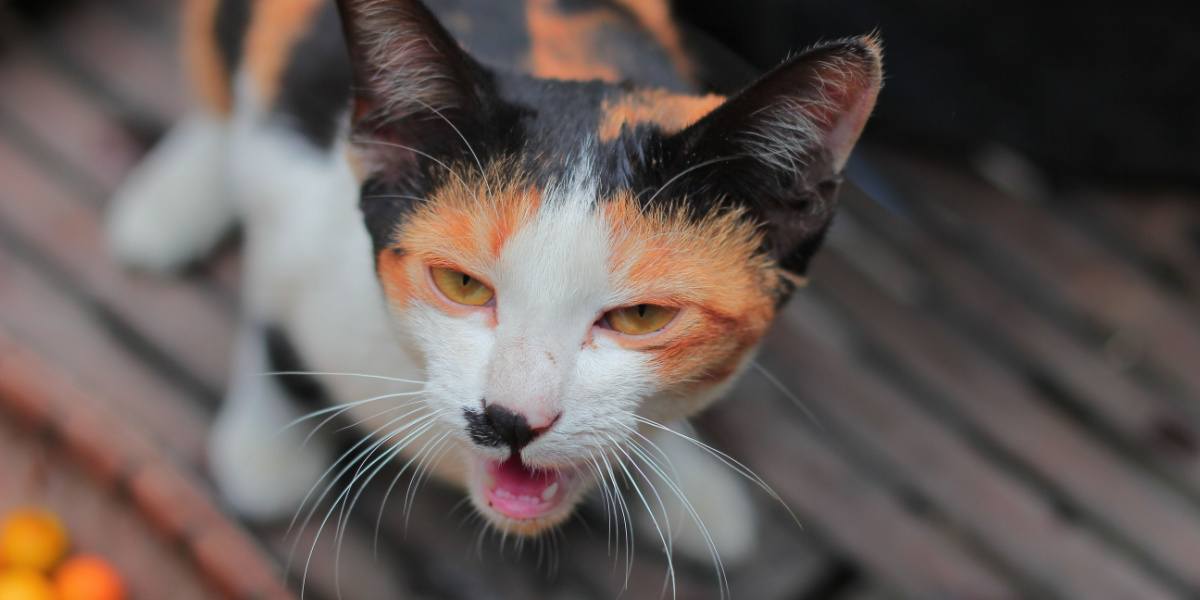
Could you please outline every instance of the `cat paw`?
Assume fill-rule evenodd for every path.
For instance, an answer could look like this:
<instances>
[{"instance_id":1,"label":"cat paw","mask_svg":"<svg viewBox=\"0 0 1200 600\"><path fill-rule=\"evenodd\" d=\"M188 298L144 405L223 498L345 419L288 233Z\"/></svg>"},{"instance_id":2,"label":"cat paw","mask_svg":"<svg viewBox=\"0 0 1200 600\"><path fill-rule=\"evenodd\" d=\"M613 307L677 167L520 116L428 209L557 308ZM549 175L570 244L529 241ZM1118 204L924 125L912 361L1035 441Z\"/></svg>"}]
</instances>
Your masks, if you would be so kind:
<instances>
[{"instance_id":1,"label":"cat paw","mask_svg":"<svg viewBox=\"0 0 1200 600\"><path fill-rule=\"evenodd\" d=\"M232 207L223 182L224 131L221 125L203 117L193 116L177 124L128 176L113 198L106 225L107 240L110 251L118 261L132 268L160 273L176 270L201 257L211 249L233 223Z\"/></svg>"},{"instance_id":2,"label":"cat paw","mask_svg":"<svg viewBox=\"0 0 1200 600\"><path fill-rule=\"evenodd\" d=\"M208 458L210 472L221 494L231 508L242 517L255 521L268 522L292 518L330 463L331 451L326 441L315 437L305 442L302 434L289 432L277 435L256 429L251 430L239 423L223 424L219 420L210 440Z\"/></svg>"},{"instance_id":3,"label":"cat paw","mask_svg":"<svg viewBox=\"0 0 1200 600\"><path fill-rule=\"evenodd\" d=\"M660 481L655 481L669 521L674 555L701 564L711 564L714 550L727 569L748 560L754 553L757 537L757 519L753 502L746 484L734 471L698 447L675 435L661 432L653 439L670 460L670 466L663 467L686 498L686 503ZM647 511L643 510L639 518L640 535L659 539L659 533ZM656 499L648 497L661 526L663 520Z\"/></svg>"}]
</instances>

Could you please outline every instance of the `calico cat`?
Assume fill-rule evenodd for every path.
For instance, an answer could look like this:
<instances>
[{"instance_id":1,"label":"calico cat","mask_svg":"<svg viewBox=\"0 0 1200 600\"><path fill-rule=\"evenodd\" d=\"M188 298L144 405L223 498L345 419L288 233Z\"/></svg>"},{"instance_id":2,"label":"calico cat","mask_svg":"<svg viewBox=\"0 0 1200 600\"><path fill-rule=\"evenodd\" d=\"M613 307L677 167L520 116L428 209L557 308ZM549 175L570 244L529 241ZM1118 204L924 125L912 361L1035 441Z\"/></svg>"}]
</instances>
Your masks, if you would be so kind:
<instances>
[{"instance_id":1,"label":"calico cat","mask_svg":"<svg viewBox=\"0 0 1200 600\"><path fill-rule=\"evenodd\" d=\"M243 315L231 384L211 440L210 469L229 503L250 518L284 517L307 502L315 482L353 478L353 488L396 458L462 487L489 524L505 532L534 536L563 522L589 490L613 500L625 479L641 479L658 490L628 500L669 519L656 519L652 535L666 539L661 523L702 522L669 534L683 553L737 560L753 546L754 520L733 465L668 428L714 402L751 361L757 344L804 274L833 217L840 174L874 104L881 82L881 48L872 36L821 44L790 59L732 97L698 94L691 63L664 8L653 0L439 0L432 11L416 0L189 0L185 16L185 55L200 101L137 168L116 196L109 225L112 250L125 264L167 271L203 254L235 222L244 229ZM305 426L342 413L368 434L353 452L333 462L327 440L306 438ZM314 396L328 404L313 413L296 402ZM347 492L325 490L324 500L347 501Z\"/></svg>"}]
</instances>

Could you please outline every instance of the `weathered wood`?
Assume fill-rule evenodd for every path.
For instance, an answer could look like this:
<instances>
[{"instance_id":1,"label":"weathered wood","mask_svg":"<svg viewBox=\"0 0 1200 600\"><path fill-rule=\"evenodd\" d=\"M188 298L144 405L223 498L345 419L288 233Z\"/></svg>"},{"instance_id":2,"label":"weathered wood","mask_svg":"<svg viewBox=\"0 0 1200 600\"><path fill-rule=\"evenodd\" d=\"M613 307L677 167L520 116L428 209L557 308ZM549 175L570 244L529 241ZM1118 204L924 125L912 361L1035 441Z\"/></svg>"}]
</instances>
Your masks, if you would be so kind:
<instances>
[{"instance_id":1,"label":"weathered wood","mask_svg":"<svg viewBox=\"0 0 1200 600\"><path fill-rule=\"evenodd\" d=\"M969 177L925 161L879 155L875 161L931 226L986 247L976 256L1001 272L1015 275L1030 292L1048 296L1048 301L1061 303L1063 310L1083 315L1103 327L1102 334L1118 341L1163 369L1188 390L1191 397L1200 397L1200 369L1195 368L1195 357L1200 355L1200 316L1195 306L1189 306L1167 293L1127 263L1123 257L1100 246L1057 217L1018 198L1012 198Z\"/></svg>"},{"instance_id":2,"label":"weathered wood","mask_svg":"<svg viewBox=\"0 0 1200 600\"><path fill-rule=\"evenodd\" d=\"M838 356L814 342L805 330L805 315L792 312L762 350L760 362L817 414L827 436L870 456L877 468L932 503L963 536L988 549L1034 588L1068 597L1108 598L1145 597L1175 597L1137 568L1118 558L1091 532L1059 517L1049 500L981 455L964 437L930 415L910 396L851 356Z\"/></svg>"},{"instance_id":3,"label":"weathered wood","mask_svg":"<svg viewBox=\"0 0 1200 600\"><path fill-rule=\"evenodd\" d=\"M1200 522L1191 504L1091 437L1086 431L1046 406L1033 389L941 322L897 304L875 289L848 263L831 251L822 259L816 278L873 342L882 346L893 360L917 377L946 411L970 423L973 431L981 434L1052 482L1071 503L1120 531L1126 539L1135 540L1135 545L1188 584L1200 587Z\"/></svg>"},{"instance_id":4,"label":"weathered wood","mask_svg":"<svg viewBox=\"0 0 1200 600\"><path fill-rule=\"evenodd\" d=\"M14 490L8 502L38 500L57 508L69 523L78 525L79 534L119 564L136 585L159 589L148 597L187 595L189 580L194 591L201 585L210 592L196 597L224 597L285 599L291 597L269 562L252 541L216 510L204 489L163 455L154 442L117 414L96 393L84 393L58 366L31 352L11 332L0 325L0 433L13 425L11 407L28 416L30 407L40 405L40 413L48 419L28 436L0 435L0 447L12 440L20 444L0 462L0 479L7 484L0 494ZM171 559L186 555L190 572L175 572L181 561ZM76 465L104 465L100 471L80 473ZM105 513L126 523L123 529L113 529L122 525L96 513ZM162 589L177 579L184 587ZM44 457L54 457L53 469L44 464ZM97 462L96 455L113 457ZM51 450L53 440L64 441ZM169 570L165 574L155 567L160 565ZM193 575L203 574L203 584ZM33 444L33 453L23 452Z\"/></svg>"},{"instance_id":5,"label":"weathered wood","mask_svg":"<svg viewBox=\"0 0 1200 600\"><path fill-rule=\"evenodd\" d=\"M0 64L0 111L42 142L49 149L84 174L89 182L101 186L94 194L104 194L114 188L141 152L139 146L126 131L98 106L81 94L80 90L59 73L51 69L47 61L33 53L27 45L21 45Z\"/></svg>"},{"instance_id":6,"label":"weathered wood","mask_svg":"<svg viewBox=\"0 0 1200 600\"><path fill-rule=\"evenodd\" d=\"M111 402L114 410L121 414L134 426L149 433L163 447L196 465L203 454L205 419L194 398L125 347L121 335L100 317L72 301L65 291L53 285L30 264L13 256L4 244L0 244L0 322L38 352L51 357L64 369L86 383L87 387Z\"/></svg>"},{"instance_id":7,"label":"weathered wood","mask_svg":"<svg viewBox=\"0 0 1200 600\"><path fill-rule=\"evenodd\" d=\"M1187 290L1194 301L1200 301L1200 198L1194 193L1187 195L1183 192L1150 194L1129 191L1124 193L1102 190L1087 189L1070 195L1070 208L1088 218L1090 223L1112 238L1119 240L1123 248L1158 262L1166 270L1164 274Z\"/></svg>"},{"instance_id":8,"label":"weathered wood","mask_svg":"<svg viewBox=\"0 0 1200 600\"><path fill-rule=\"evenodd\" d=\"M1038 311L1024 302L1018 292L995 281L953 247L889 213L856 190L849 190L845 197L850 213L843 215L838 228L853 227L860 218L881 238L888 238L881 251L893 257L892 267L921 282L902 295L890 292L887 281L880 281L870 272L873 282L899 302L919 302L912 296L922 295L926 304L936 305L943 316L964 315L978 331L1010 349L1017 368L1039 373L1069 393L1074 406L1122 439L1131 450L1182 480L1191 490L1200 493L1200 449L1194 445L1200 434L1196 431L1197 413L1174 402L1129 376L1127 371ZM835 234L833 244L843 251L845 257L865 272L862 236L852 237Z\"/></svg>"},{"instance_id":9,"label":"weathered wood","mask_svg":"<svg viewBox=\"0 0 1200 600\"><path fill-rule=\"evenodd\" d=\"M873 481L870 474L861 472L823 435L801 425L796 407L780 403L779 392L760 377L748 377L732 399L715 407L710 420L721 425L711 431L734 457L752 466L797 513L802 523L879 577L914 598L1019 598L1023 595L994 570L938 526L907 510L899 499ZM785 417L781 410L794 413Z\"/></svg>"},{"instance_id":10,"label":"weathered wood","mask_svg":"<svg viewBox=\"0 0 1200 600\"><path fill-rule=\"evenodd\" d=\"M81 68L92 75L88 83L105 91L116 105L112 107L130 117L151 118L165 123L174 120L185 107L185 88L178 52L147 35L100 2L86 2L54 26L41 45L42 49L49 52L68 69Z\"/></svg>"},{"instance_id":11,"label":"weathered wood","mask_svg":"<svg viewBox=\"0 0 1200 600\"><path fill-rule=\"evenodd\" d=\"M164 360L176 361L214 396L223 387L232 337L232 318L216 300L198 293L194 283L180 283L133 276L116 265L107 255L98 210L60 188L45 172L40 171L4 139L0 139L0 177L6 184L0 191L0 222L61 272L66 284L77 289L86 301L102 303L112 315L131 327L165 355Z\"/></svg>"}]
</instances>

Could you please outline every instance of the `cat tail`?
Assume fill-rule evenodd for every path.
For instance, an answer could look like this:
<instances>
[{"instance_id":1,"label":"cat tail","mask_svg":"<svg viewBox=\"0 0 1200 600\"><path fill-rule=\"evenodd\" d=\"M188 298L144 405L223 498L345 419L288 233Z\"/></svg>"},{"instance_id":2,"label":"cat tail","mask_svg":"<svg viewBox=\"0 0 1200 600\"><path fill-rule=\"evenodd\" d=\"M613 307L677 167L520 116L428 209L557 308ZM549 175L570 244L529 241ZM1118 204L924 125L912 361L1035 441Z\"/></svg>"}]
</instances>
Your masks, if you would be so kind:
<instances>
[{"instance_id":1,"label":"cat tail","mask_svg":"<svg viewBox=\"0 0 1200 600\"><path fill-rule=\"evenodd\" d=\"M120 262L134 268L158 272L173 271L204 257L235 224L235 210L229 191L227 168L228 119L232 110L230 75L220 47L217 32L219 0L188 0L184 5L181 36L183 60L198 106L173 126L151 151L129 174L112 198L106 224L109 249Z\"/></svg>"}]
</instances>

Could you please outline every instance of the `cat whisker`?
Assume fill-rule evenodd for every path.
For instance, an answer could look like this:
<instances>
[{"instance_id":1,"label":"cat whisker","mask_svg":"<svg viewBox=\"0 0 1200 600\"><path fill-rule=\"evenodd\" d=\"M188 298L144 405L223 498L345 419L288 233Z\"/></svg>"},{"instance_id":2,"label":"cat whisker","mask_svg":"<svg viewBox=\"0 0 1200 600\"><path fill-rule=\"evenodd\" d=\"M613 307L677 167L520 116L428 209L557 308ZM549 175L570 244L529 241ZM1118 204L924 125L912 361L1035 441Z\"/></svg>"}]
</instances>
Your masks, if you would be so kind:
<instances>
[{"instance_id":1,"label":"cat whisker","mask_svg":"<svg viewBox=\"0 0 1200 600\"><path fill-rule=\"evenodd\" d=\"M762 375L770 383L796 406L802 411L806 418L810 420L818 429L824 430L824 426L816 416L814 412L805 404L780 381L762 365L756 361L751 361L751 366Z\"/></svg>"},{"instance_id":2,"label":"cat whisker","mask_svg":"<svg viewBox=\"0 0 1200 600\"><path fill-rule=\"evenodd\" d=\"M406 379L374 374L368 374L348 372L316 371L271 371L259 373L262 376L348 376L404 383L424 385L429 382Z\"/></svg>"},{"instance_id":3,"label":"cat whisker","mask_svg":"<svg viewBox=\"0 0 1200 600\"><path fill-rule=\"evenodd\" d=\"M421 416L398 427L364 450L360 450L339 472L312 506L301 525L301 529L306 528L317 508L332 488L355 464L359 464L359 469L347 485L330 506L313 537L312 545L305 561L304 577L301 578L301 599L304 594L305 583L313 554L317 549L317 543L332 514L353 489L355 482L358 481L364 469L369 469L379 462L396 455L412 440L414 434L425 430L425 427L432 426L432 420L437 413ZM380 446L412 427L418 427L418 430L409 433L396 443L396 447L375 458L370 464L366 463ZM403 415L388 422L394 422L406 419L408 415ZM288 565L292 564L292 553L288 553ZM371 440L370 435L363 440ZM376 431L382 431L386 425ZM329 469L336 467L336 463Z\"/></svg>"},{"instance_id":4,"label":"cat whisker","mask_svg":"<svg viewBox=\"0 0 1200 600\"><path fill-rule=\"evenodd\" d=\"M662 544L667 563L667 576L669 580L673 599L677 593L673 555L673 537L671 533L669 514L656 486L618 441L607 435L614 448L623 454L630 464L646 482L649 486L662 512L665 529L661 525L641 488L626 466L624 460L618 463L628 481L640 500L643 507L649 516ZM664 580L664 591L666 585Z\"/></svg>"},{"instance_id":5,"label":"cat whisker","mask_svg":"<svg viewBox=\"0 0 1200 600\"><path fill-rule=\"evenodd\" d=\"M403 509L405 532L408 525L415 502L416 495L420 486L443 456L439 454L442 445L452 433L448 430L432 443L432 447L419 464L413 477L409 482Z\"/></svg>"},{"instance_id":6,"label":"cat whisker","mask_svg":"<svg viewBox=\"0 0 1200 600\"><path fill-rule=\"evenodd\" d=\"M355 485L366 471L371 470L354 496L351 505L356 502L366 485L393 458L401 453L410 443L428 430L434 422L432 418L438 415L433 413L402 426L383 439L394 437L397 433L411 427L418 421L424 420L420 426L406 434L391 448L368 462L369 455L363 459L358 471L326 512L314 536L305 564L301 587L301 597L303 598L307 576L316 547L325 527L335 511L341 506L343 511L339 515L339 522L342 514L346 514L345 503ZM335 559L335 584L337 581L337 562L340 558L340 542L337 547Z\"/></svg>"},{"instance_id":7,"label":"cat whisker","mask_svg":"<svg viewBox=\"0 0 1200 600\"><path fill-rule=\"evenodd\" d=\"M643 450L635 446L630 446L629 451L651 469L679 500L693 522L698 528L707 546L715 567L721 599L729 598L731 594L725 568L710 532L697 511L678 484L661 468L653 458Z\"/></svg>"},{"instance_id":8,"label":"cat whisker","mask_svg":"<svg viewBox=\"0 0 1200 600\"><path fill-rule=\"evenodd\" d=\"M301 447L306 446L317 433L323 427L355 407L385 399L417 395L424 392L408 392L410 393L387 394L335 406L336 410L330 414L309 432L302 442ZM297 419L284 428L287 429L304 421L321 415L315 413L324 413L331 409L323 409ZM421 403L420 399L415 401L407 402L392 407L379 414L384 414L393 410ZM358 423L364 422L361 419Z\"/></svg>"},{"instance_id":9,"label":"cat whisker","mask_svg":"<svg viewBox=\"0 0 1200 600\"><path fill-rule=\"evenodd\" d=\"M617 478L610 461L605 453L601 453L600 458L613 485L617 505L620 509L620 515L624 521L626 553L625 560L625 576L622 591L627 590L632 571L632 565L634 556L633 535L633 525L631 515L623 496L619 491Z\"/></svg>"},{"instance_id":10,"label":"cat whisker","mask_svg":"<svg viewBox=\"0 0 1200 600\"><path fill-rule=\"evenodd\" d=\"M363 424L381 417L386 414L414 406L419 406L423 404L424 400L415 400L396 405L359 419L351 423L339 427L336 431L341 432L354 429L359 429Z\"/></svg>"},{"instance_id":11,"label":"cat whisker","mask_svg":"<svg viewBox=\"0 0 1200 600\"><path fill-rule=\"evenodd\" d=\"M740 155L720 157L702 162L687 168L669 179L653 193L643 206L648 207L655 199L660 194L670 185L687 174L704 167L719 163L737 159L743 157Z\"/></svg>"},{"instance_id":12,"label":"cat whisker","mask_svg":"<svg viewBox=\"0 0 1200 600\"><path fill-rule=\"evenodd\" d=\"M385 444L386 438L377 438L377 434L420 410L416 409L393 419L382 425L366 435L346 451L325 470L303 498L289 525L286 534L290 536L295 527L300 514L304 509L312 495L320 485L339 464L346 460L363 445L375 439L375 445ZM306 527L317 507L336 483L359 459L363 453L359 452L331 481L309 511L301 527ZM289 565L296 546L294 544L289 554Z\"/></svg>"},{"instance_id":13,"label":"cat whisker","mask_svg":"<svg viewBox=\"0 0 1200 600\"><path fill-rule=\"evenodd\" d=\"M461 175L444 162L427 153L410 146L382 140L357 138L352 140L355 144L370 144L397 148L412 152L418 155L428 159L440 166L453 176L463 185L464 189L474 190ZM479 201L476 195L476 201Z\"/></svg>"},{"instance_id":14,"label":"cat whisker","mask_svg":"<svg viewBox=\"0 0 1200 600\"><path fill-rule=\"evenodd\" d=\"M764 480L750 468L728 454L692 437L674 430L662 424L631 412L626 411L628 415L638 422L667 433L689 442L716 459L739 475L743 477L765 492L771 498L787 511L789 515L798 526L804 528L799 519L778 493Z\"/></svg>"},{"instance_id":15,"label":"cat whisker","mask_svg":"<svg viewBox=\"0 0 1200 600\"><path fill-rule=\"evenodd\" d=\"M431 111L449 125L462 141L472 156L479 170L483 182L487 188L490 196L494 196L494 192L487 180L487 174L478 155L468 140L454 123L444 116L442 112L436 108L420 99L416 100L426 108Z\"/></svg>"}]
</instances>

